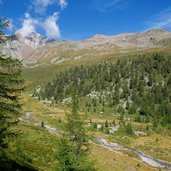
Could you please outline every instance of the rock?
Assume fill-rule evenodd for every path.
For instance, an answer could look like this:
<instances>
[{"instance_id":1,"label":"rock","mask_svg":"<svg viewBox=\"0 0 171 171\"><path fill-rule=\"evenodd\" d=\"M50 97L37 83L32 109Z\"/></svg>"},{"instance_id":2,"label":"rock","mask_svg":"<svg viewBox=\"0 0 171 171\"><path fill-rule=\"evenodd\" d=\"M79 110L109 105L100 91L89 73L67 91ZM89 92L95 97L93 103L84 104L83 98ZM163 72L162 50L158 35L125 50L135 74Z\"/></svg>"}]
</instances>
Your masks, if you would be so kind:
<instances>
[{"instance_id":1,"label":"rock","mask_svg":"<svg viewBox=\"0 0 171 171\"><path fill-rule=\"evenodd\" d=\"M56 41L47 37L42 37L39 33L33 32L28 35L24 37L21 34L19 30L12 36L5 36L10 40L3 48L4 53L8 55L22 59L25 64L36 64L39 59L45 59L46 63L54 63L58 64L67 60L71 60L73 56L73 60L79 60L82 58L94 57L99 53L100 55L104 55L109 52L113 50L118 50L119 53L129 53L131 50L131 48L144 49L155 48L166 47L169 42L171 42L171 32L163 30L158 29L155 29L144 32L132 33L127 33L109 36L103 35L98 34L90 38L80 41L66 41L60 40ZM60 55L69 51L74 53L70 56ZM75 51L80 51L77 56ZM83 55L81 50L85 50Z\"/></svg>"}]
</instances>

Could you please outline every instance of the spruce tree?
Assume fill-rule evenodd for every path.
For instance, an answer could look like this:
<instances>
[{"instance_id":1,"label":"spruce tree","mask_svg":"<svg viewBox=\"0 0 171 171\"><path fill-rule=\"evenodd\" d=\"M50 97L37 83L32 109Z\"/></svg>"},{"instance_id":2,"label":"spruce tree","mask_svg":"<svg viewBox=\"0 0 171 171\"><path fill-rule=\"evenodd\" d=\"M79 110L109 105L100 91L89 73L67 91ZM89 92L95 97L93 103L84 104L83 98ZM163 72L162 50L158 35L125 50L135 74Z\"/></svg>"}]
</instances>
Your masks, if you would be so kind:
<instances>
[{"instance_id":1,"label":"spruce tree","mask_svg":"<svg viewBox=\"0 0 171 171\"><path fill-rule=\"evenodd\" d=\"M18 117L21 109L21 105L19 102L19 95L23 88L22 89L23 80L21 77L21 63L19 60L8 57L2 53L2 47L1 45L0 52L0 110L0 160L4 159L5 155L4 149L8 147L8 138L17 134L13 127L18 121ZM0 19L0 44L3 45L6 41L3 31L8 26L8 22L4 19Z\"/></svg>"},{"instance_id":2,"label":"spruce tree","mask_svg":"<svg viewBox=\"0 0 171 171\"><path fill-rule=\"evenodd\" d=\"M59 137L58 144L58 150L56 156L56 157L58 161L57 170L60 171L91 171L95 170L93 167L92 163L88 161L89 150L88 145L88 138L85 131L84 125L84 121L82 117L78 112L78 99L77 97L74 93L72 96L72 102L71 106L72 108L72 112L66 114L66 118L67 120L65 126L65 131L66 131L60 139Z\"/></svg>"}]
</instances>

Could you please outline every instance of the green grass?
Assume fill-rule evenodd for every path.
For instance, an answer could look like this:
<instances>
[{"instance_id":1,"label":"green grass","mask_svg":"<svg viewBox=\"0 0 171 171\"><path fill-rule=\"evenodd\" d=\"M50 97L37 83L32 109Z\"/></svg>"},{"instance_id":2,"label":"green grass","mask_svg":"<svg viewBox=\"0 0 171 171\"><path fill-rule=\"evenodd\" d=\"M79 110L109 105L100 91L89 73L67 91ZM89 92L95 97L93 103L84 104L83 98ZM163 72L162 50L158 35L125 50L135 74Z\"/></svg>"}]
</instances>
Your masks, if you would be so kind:
<instances>
[{"instance_id":1,"label":"green grass","mask_svg":"<svg viewBox=\"0 0 171 171\"><path fill-rule=\"evenodd\" d=\"M114 49L105 53L100 52L89 51L85 50L81 50L77 52L73 51L70 52L66 51L61 54L65 56L63 57L68 57L68 56L72 58L72 60L65 61L61 63L57 64L52 64L47 61L53 57L49 56L48 55L47 59L42 58L42 61L37 62L37 66L35 65L28 67L23 69L23 76L26 82L26 90L30 91L34 89L36 87L40 85L43 85L55 78L57 74L58 74L74 66L87 65L93 65L91 64L107 61L116 61L117 59L126 58L131 58L137 56L137 54L145 53L149 53L157 51L164 51L161 49L154 49L146 50L142 49L128 48L129 49L125 49L121 52L118 50ZM95 55L84 58L79 59L81 60L74 60L75 55L76 56L83 55L84 53L88 53L91 52ZM167 51L169 52L169 48Z\"/></svg>"},{"instance_id":2,"label":"green grass","mask_svg":"<svg viewBox=\"0 0 171 171\"><path fill-rule=\"evenodd\" d=\"M54 171L57 164L55 157L55 153L57 149L57 142L58 136L50 134L46 129L36 126L28 125L20 122L17 129L20 129L22 134L15 139L11 139L10 147L8 150L8 154L14 159L21 163L26 162L31 162L30 164L40 170L45 171ZM101 137L107 139L112 142L116 142L121 145L128 146L132 148L136 148L145 152L146 153L158 158L168 161L170 161L170 152L171 146L170 142L170 137L162 135L153 134L145 137L141 137L127 136L123 130L121 130L115 134L111 136L107 135L102 132L93 130L89 130L88 134L92 137ZM120 171L129 169L134 171L137 167L138 163L140 163L139 170L147 170L152 171L157 169L150 167L143 163L132 153L124 152L119 153L110 151L99 146L91 143L90 147L91 151L90 160L95 160L95 166L98 171L108 171L113 170ZM30 97L26 93L21 96L23 103L23 111L32 111L32 115L40 121L44 121L45 123L54 127L62 127L62 123L58 124L58 117L65 119L65 110L59 109L57 111L57 106L53 107L46 106L37 100ZM97 114L93 115L87 115L87 123L91 116L92 122L104 123L105 120L112 121L113 116L107 115L100 116ZM143 124L138 124L140 128ZM155 141L157 137L160 141ZM116 123L118 123L117 117L116 119ZM148 150L152 149L153 151ZM126 163L123 161L127 161Z\"/></svg>"},{"instance_id":3,"label":"green grass","mask_svg":"<svg viewBox=\"0 0 171 171\"><path fill-rule=\"evenodd\" d=\"M59 73L69 69L71 67L81 65L90 65L94 63L110 60L114 61L119 58L123 58L128 57L128 54L114 53L112 51L105 55L99 54L97 56L75 60L66 61L59 64L51 64L35 67L25 68L23 72L23 77L25 78L27 87L25 93L21 97L23 105L23 113L26 111L31 111L33 116L37 118L38 120L54 127L58 127L62 129L65 118L65 111L69 110L66 106L58 105L49 107L39 102L39 101L28 96L27 92L29 92L39 85L43 85L52 80ZM20 122L19 127L22 133L22 134L15 139L11 141L8 153L11 157L16 159L21 162L23 162L22 158L23 156L28 160L32 159L31 165L38 168L43 171L54 171L57 164L54 156L57 149L57 141L58 137L49 133L48 131L42 128L21 123ZM109 138L109 140L125 146L138 149L154 157L171 162L171 136L160 134L155 134L152 130L150 136L139 137L126 135L124 130L121 129L116 133L111 136L109 136L101 132L90 129L88 133L93 137L99 137ZM141 163L134 154L128 154L127 152L123 155L118 154L98 146L99 145L91 145L91 155L90 160L96 160L95 165L99 171L109 171L114 170L118 171L129 170L159 170L154 168L150 167L143 163ZM101 108L97 106L97 112L94 112L92 107L89 112L87 112L86 120L88 123L91 117L92 122L103 123L107 120L111 123L114 118L116 123L120 123L118 117L114 116L115 111L107 106L103 114L99 114ZM128 115L131 119L131 121L135 130L145 131L147 123L139 123L133 122L135 115ZM81 99L80 108L83 108L82 113L86 112L85 105L85 99ZM71 58L80 54L84 54L84 51L77 53L69 52ZM18 145L20 148L21 153L19 156L16 152ZM57 122L59 118L62 119L62 123ZM48 59L44 59L40 63L44 62ZM58 110L58 108L62 108L62 110ZM140 53L140 49L139 51L136 53ZM159 141L156 141L157 137ZM140 166L136 166L140 163Z\"/></svg>"},{"instance_id":4,"label":"green grass","mask_svg":"<svg viewBox=\"0 0 171 171\"><path fill-rule=\"evenodd\" d=\"M28 158L31 159L31 165L42 170L46 170L53 171L56 165L56 161L54 159L55 152L57 148L56 141L57 143L57 138L53 135L48 133L45 129L38 127L22 124L19 125L19 126L21 130L22 134L17 137L14 141L10 143L10 150L8 154L12 157L11 158L15 159L20 162L22 162L23 154L22 156L17 153L16 147L19 147L21 152Z\"/></svg>"}]
</instances>

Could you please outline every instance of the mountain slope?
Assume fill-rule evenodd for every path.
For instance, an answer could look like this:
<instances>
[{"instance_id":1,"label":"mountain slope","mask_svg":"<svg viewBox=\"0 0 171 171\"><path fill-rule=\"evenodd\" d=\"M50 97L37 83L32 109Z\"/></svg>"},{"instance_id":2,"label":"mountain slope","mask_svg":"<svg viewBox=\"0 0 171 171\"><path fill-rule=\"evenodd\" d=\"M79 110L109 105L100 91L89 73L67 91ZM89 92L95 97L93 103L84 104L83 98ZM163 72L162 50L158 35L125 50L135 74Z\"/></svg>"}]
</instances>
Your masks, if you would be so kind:
<instances>
[{"instance_id":1,"label":"mountain slope","mask_svg":"<svg viewBox=\"0 0 171 171\"><path fill-rule=\"evenodd\" d=\"M40 47L45 45L46 44L54 41L55 40L46 37L42 37L41 35L36 32L32 32L32 33L25 37L24 37L18 32L17 31L14 35L10 36L6 36L6 37L9 41L7 43L3 48L5 54L6 53L8 55L19 58L20 59L27 63L31 63L35 62L34 59L30 60L30 56Z\"/></svg>"},{"instance_id":2,"label":"mountain slope","mask_svg":"<svg viewBox=\"0 0 171 171\"><path fill-rule=\"evenodd\" d=\"M159 123L166 126L170 129L171 117L170 113L171 111L171 93L170 89L171 83L170 69L171 63L171 56L166 54L158 53L150 54L119 60L115 62L107 61L103 63L93 64L89 66L82 65L77 67L73 67L66 71L61 73L52 81L47 83L45 87L41 88L39 92L35 91L34 95L39 97L39 99L52 101L54 103L67 103L71 94L73 89L74 89L82 100L83 109L87 112L99 112L110 111L109 113L115 109L120 113L139 114L145 117L145 122L149 122L153 119L154 124Z\"/></svg>"},{"instance_id":3,"label":"mountain slope","mask_svg":"<svg viewBox=\"0 0 171 171\"><path fill-rule=\"evenodd\" d=\"M73 60L79 60L83 58L97 57L102 55L106 56L112 53L113 54L122 54L136 52L137 50L140 51L153 48L159 48L166 47L169 43L171 39L171 33L163 30L150 30L150 31L139 33L133 33L123 34L111 36L100 35L96 35L88 39L81 41L57 41L52 43L54 44L48 44L48 45L38 49L34 55L38 57L38 59L37 57L39 63L59 63L62 61L75 59Z\"/></svg>"},{"instance_id":4,"label":"mountain slope","mask_svg":"<svg viewBox=\"0 0 171 171\"><path fill-rule=\"evenodd\" d=\"M78 60L82 58L92 57L96 57L96 56L109 54L110 52L115 53L119 53L121 54L127 52L132 52L132 50L139 49L141 50L153 48L161 48L170 45L171 39L171 32L163 30L156 29L145 32L133 33L128 33L110 36L100 35L98 34L88 39L80 41L55 41L46 37L43 37L39 34L35 32L31 33L28 37L22 37L17 31L14 36L10 37L11 42L6 45L4 49L6 53L24 60L24 63L37 63L41 64L52 63L60 63L66 60L72 60L70 59Z\"/></svg>"},{"instance_id":5,"label":"mountain slope","mask_svg":"<svg viewBox=\"0 0 171 171\"><path fill-rule=\"evenodd\" d=\"M114 35L114 36L96 35L91 38L86 40L87 42L91 42L95 44L104 44L109 42L112 43L116 44L118 46L123 48L128 47L135 47L152 48L159 47L163 46L157 43L162 40L170 37L171 39L171 33L164 30L154 29L155 30L150 30L146 32L133 33ZM85 42L84 40L83 42Z\"/></svg>"}]
</instances>

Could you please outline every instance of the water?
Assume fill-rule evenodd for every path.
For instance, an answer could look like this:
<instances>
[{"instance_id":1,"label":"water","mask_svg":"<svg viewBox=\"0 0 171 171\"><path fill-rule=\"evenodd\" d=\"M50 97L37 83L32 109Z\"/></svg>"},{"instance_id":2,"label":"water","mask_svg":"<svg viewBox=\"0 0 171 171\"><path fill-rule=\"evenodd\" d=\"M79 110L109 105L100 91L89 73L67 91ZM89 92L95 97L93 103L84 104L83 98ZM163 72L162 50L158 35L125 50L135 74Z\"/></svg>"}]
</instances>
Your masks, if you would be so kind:
<instances>
[{"instance_id":1,"label":"water","mask_svg":"<svg viewBox=\"0 0 171 171\"><path fill-rule=\"evenodd\" d=\"M99 138L97 138L97 140L101 146L105 147L109 149L118 150L127 150L133 152L139 156L143 162L144 162L151 166L156 167L165 168L171 170L171 164L167 162L159 160L160 159L156 159L138 150L133 149L121 146L115 143L110 143L110 142L108 143L105 139Z\"/></svg>"}]
</instances>

